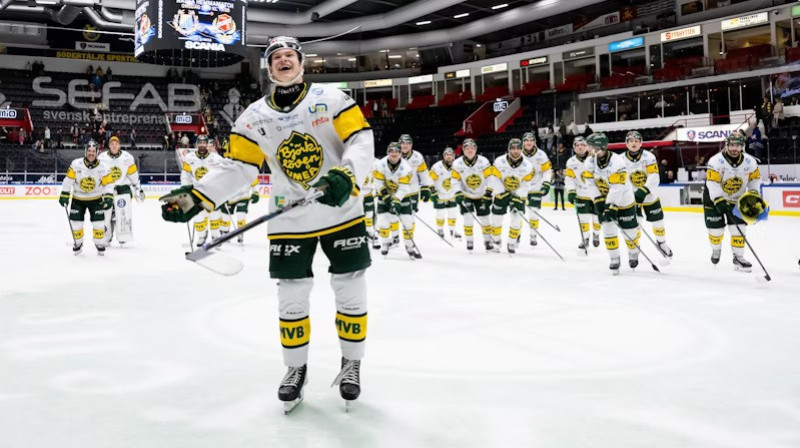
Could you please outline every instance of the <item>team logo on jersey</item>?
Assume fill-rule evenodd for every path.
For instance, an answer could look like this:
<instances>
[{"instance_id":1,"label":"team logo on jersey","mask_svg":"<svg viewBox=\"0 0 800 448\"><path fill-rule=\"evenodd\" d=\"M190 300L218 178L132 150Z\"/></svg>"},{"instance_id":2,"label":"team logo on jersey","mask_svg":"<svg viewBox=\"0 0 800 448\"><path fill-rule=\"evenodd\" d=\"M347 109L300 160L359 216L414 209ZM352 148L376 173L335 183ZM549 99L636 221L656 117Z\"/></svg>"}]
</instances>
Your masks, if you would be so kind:
<instances>
[{"instance_id":1,"label":"team logo on jersey","mask_svg":"<svg viewBox=\"0 0 800 448\"><path fill-rule=\"evenodd\" d=\"M518 189L520 185L520 181L517 177L512 175L512 176L505 177L503 180L503 184L507 191L514 191Z\"/></svg>"},{"instance_id":2,"label":"team logo on jersey","mask_svg":"<svg viewBox=\"0 0 800 448\"><path fill-rule=\"evenodd\" d=\"M451 190L452 186L452 178L446 178L442 183L442 188L446 191L447 191Z\"/></svg>"},{"instance_id":3,"label":"team logo on jersey","mask_svg":"<svg viewBox=\"0 0 800 448\"><path fill-rule=\"evenodd\" d=\"M122 176L122 172L120 168L116 166L113 166L110 171L111 179L115 182L121 178Z\"/></svg>"},{"instance_id":4,"label":"team logo on jersey","mask_svg":"<svg viewBox=\"0 0 800 448\"><path fill-rule=\"evenodd\" d=\"M80 183L80 187L82 191L87 192L87 193L92 191L96 188L97 184L94 178L88 177L86 178L81 179Z\"/></svg>"},{"instance_id":5,"label":"team logo on jersey","mask_svg":"<svg viewBox=\"0 0 800 448\"><path fill-rule=\"evenodd\" d=\"M323 152L321 147L314 137L308 134L301 134L296 131L292 131L291 135L286 139L282 141L277 150L277 156L278 162L282 170L290 180L301 185L305 189L309 189L309 182L315 179L320 173L323 163Z\"/></svg>"},{"instance_id":6,"label":"team logo on jersey","mask_svg":"<svg viewBox=\"0 0 800 448\"><path fill-rule=\"evenodd\" d=\"M399 186L398 187L398 183L393 180L389 179L385 179L385 185L387 189L390 193L394 194L397 190Z\"/></svg>"},{"instance_id":7,"label":"team logo on jersey","mask_svg":"<svg viewBox=\"0 0 800 448\"><path fill-rule=\"evenodd\" d=\"M605 179L601 178L595 178L595 183L598 189L603 196L607 196L609 192L610 188L608 183Z\"/></svg>"},{"instance_id":8,"label":"team logo on jersey","mask_svg":"<svg viewBox=\"0 0 800 448\"><path fill-rule=\"evenodd\" d=\"M199 181L200 180L208 173L208 169L205 167L200 167L196 169L195 174L195 179Z\"/></svg>"},{"instance_id":9,"label":"team logo on jersey","mask_svg":"<svg viewBox=\"0 0 800 448\"><path fill-rule=\"evenodd\" d=\"M636 187L641 187L645 185L647 178L646 172L639 171L635 171L631 173L630 179L632 184Z\"/></svg>"},{"instance_id":10,"label":"team logo on jersey","mask_svg":"<svg viewBox=\"0 0 800 448\"><path fill-rule=\"evenodd\" d=\"M482 177L480 175L476 174L470 174L466 179L466 184L470 189L474 190L478 189L481 185L483 181Z\"/></svg>"},{"instance_id":11,"label":"team logo on jersey","mask_svg":"<svg viewBox=\"0 0 800 448\"><path fill-rule=\"evenodd\" d=\"M736 193L740 190L743 185L743 180L738 177L734 177L728 179L723 182L722 187L723 191L728 195L732 195Z\"/></svg>"}]
</instances>

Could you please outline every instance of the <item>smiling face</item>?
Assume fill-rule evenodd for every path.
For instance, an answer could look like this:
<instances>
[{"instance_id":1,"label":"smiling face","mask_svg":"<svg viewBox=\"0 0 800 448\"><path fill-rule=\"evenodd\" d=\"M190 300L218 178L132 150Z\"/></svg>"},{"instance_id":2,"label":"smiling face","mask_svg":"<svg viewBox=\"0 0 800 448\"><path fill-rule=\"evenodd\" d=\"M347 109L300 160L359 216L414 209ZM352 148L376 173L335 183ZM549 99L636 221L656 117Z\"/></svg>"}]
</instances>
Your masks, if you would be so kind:
<instances>
[{"instance_id":1,"label":"smiling face","mask_svg":"<svg viewBox=\"0 0 800 448\"><path fill-rule=\"evenodd\" d=\"M270 68L272 76L276 80L280 82L289 82L299 75L302 68L297 52L295 50L288 48L284 48L276 51L272 54Z\"/></svg>"},{"instance_id":2,"label":"smiling face","mask_svg":"<svg viewBox=\"0 0 800 448\"><path fill-rule=\"evenodd\" d=\"M114 139L109 144L109 149L111 154L116 155L119 153L120 148L120 144L118 140Z\"/></svg>"},{"instance_id":3,"label":"smiling face","mask_svg":"<svg viewBox=\"0 0 800 448\"><path fill-rule=\"evenodd\" d=\"M470 144L468 145L464 145L463 148L463 152L466 157L471 160L475 158L477 152L477 148L474 144Z\"/></svg>"}]
</instances>

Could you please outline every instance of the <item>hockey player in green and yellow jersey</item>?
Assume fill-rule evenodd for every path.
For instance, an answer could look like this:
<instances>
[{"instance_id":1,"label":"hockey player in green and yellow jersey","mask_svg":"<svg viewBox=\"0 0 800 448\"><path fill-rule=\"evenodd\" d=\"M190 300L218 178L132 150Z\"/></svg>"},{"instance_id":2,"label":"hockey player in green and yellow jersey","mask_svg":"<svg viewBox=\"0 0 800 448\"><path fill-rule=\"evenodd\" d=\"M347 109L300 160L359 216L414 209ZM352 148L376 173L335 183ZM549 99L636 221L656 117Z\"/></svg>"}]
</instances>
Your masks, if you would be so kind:
<instances>
[{"instance_id":1,"label":"hockey player in green and yellow jersey","mask_svg":"<svg viewBox=\"0 0 800 448\"><path fill-rule=\"evenodd\" d=\"M636 205L633 191L628 178L627 167L622 157L608 150L608 137L602 133L593 133L587 139L587 144L593 148L595 155L587 160L587 168L593 172L596 189L595 205L601 222L606 246L611 260L610 268L615 275L619 273L620 260L618 232L621 228L628 250L630 268L638 267L639 243L640 234L636 214Z\"/></svg>"},{"instance_id":2,"label":"hockey player in green and yellow jersey","mask_svg":"<svg viewBox=\"0 0 800 448\"><path fill-rule=\"evenodd\" d=\"M582 235L582 240L578 249L588 249L592 233L591 228L595 214L594 203L596 188L594 184L594 173L588 169L586 162L590 155L584 137L578 136L573 140L574 155L567 161L565 173L565 182L568 200L576 209Z\"/></svg>"},{"instance_id":3,"label":"hockey player in green and yellow jersey","mask_svg":"<svg viewBox=\"0 0 800 448\"><path fill-rule=\"evenodd\" d=\"M550 190L553 172L551 163L546 153L537 147L535 137L532 132L528 132L523 135L523 155L533 168L534 175L528 195L528 199L530 234L530 243L533 247L537 245L537 240L536 233L532 229L538 229L540 221L538 214L541 209L541 205L543 197L547 196Z\"/></svg>"},{"instance_id":4,"label":"hockey player in green and yellow jersey","mask_svg":"<svg viewBox=\"0 0 800 448\"><path fill-rule=\"evenodd\" d=\"M221 163L222 157L216 153L209 151L208 144L208 138L203 135L197 137L197 148L195 152L189 152L185 157L181 174L181 184L186 187L198 184L208 172ZM202 209L194 218L194 224L196 244L199 248L205 243L209 232L209 226L212 239L219 236L221 221L221 210L212 209L208 211Z\"/></svg>"},{"instance_id":5,"label":"hockey player in green and yellow jersey","mask_svg":"<svg viewBox=\"0 0 800 448\"><path fill-rule=\"evenodd\" d=\"M744 152L745 139L736 133L726 139L724 149L709 160L703 199L705 224L708 230L712 251L711 262L715 264L719 263L726 222L731 236L731 246L733 254L733 263L736 270L751 272L752 264L744 258L746 222L733 215L732 211L739 200L746 193L760 198L761 177L757 160Z\"/></svg>"},{"instance_id":6,"label":"hockey player in green and yellow jersey","mask_svg":"<svg viewBox=\"0 0 800 448\"><path fill-rule=\"evenodd\" d=\"M73 251L76 256L81 252L83 242L85 213L89 213L93 231L93 236L98 255L103 255L106 247L105 234L104 211L111 209L113 201L113 179L108 166L100 162L97 157L98 149L96 142L92 140L86 145L84 157L73 160L68 169L62 185L62 189L59 201L60 206L67 207L70 203L70 195L72 200L69 210L69 218L74 242Z\"/></svg>"},{"instance_id":7,"label":"hockey player in green and yellow jersey","mask_svg":"<svg viewBox=\"0 0 800 448\"><path fill-rule=\"evenodd\" d=\"M659 249L666 257L671 258L674 254L666 242L666 232L664 224L664 215L659 197L654 192L660 183L658 167L656 158L651 152L642 149L642 135L636 131L629 131L626 136L626 142L627 150L624 156L637 205L643 212L646 221L651 223L654 235Z\"/></svg>"},{"instance_id":8,"label":"hockey player in green and yellow jersey","mask_svg":"<svg viewBox=\"0 0 800 448\"><path fill-rule=\"evenodd\" d=\"M494 251L493 239L491 234L490 211L493 199L493 192L490 183L491 179L494 175L494 168L486 157L477 154L477 145L473 139L467 137L462 144L463 155L454 161L453 168L453 178L459 182L458 187L460 191L456 196L456 200L459 205L463 220L467 250L473 250L473 223L476 218L482 230L486 251Z\"/></svg>"},{"instance_id":9,"label":"hockey player in green and yellow jersey","mask_svg":"<svg viewBox=\"0 0 800 448\"><path fill-rule=\"evenodd\" d=\"M525 200L533 179L534 173L531 163L522 156L523 143L520 139L514 138L509 141L507 154L497 157L494 163L494 190L495 194L491 211L492 234L497 252L501 244L503 223L506 212L511 208L507 249L510 254L515 253L525 215Z\"/></svg>"},{"instance_id":10,"label":"hockey player in green and yellow jersey","mask_svg":"<svg viewBox=\"0 0 800 448\"><path fill-rule=\"evenodd\" d=\"M229 156L191 187L178 189L163 197L162 216L167 221L185 222L201 210L212 211L251 183L265 160L270 170L272 185L269 209L274 212L288 204L308 198L315 190L325 193L316 202L293 209L269 221L269 277L278 280L278 302L283 358L287 371L278 389L278 396L288 413L300 402L306 378L310 337L309 298L313 285L313 258L319 245L330 262L331 283L336 303L336 322L342 355L339 375L336 379L341 397L349 404L360 396L360 368L367 332L367 296L365 271L371 263L360 190L374 159L374 143L372 131L353 98L333 87L303 81L304 54L296 38L280 36L271 39L265 53L268 64L268 75L276 86L274 92L252 103L237 119L230 135Z\"/></svg>"},{"instance_id":11,"label":"hockey player in green and yellow jersey","mask_svg":"<svg viewBox=\"0 0 800 448\"><path fill-rule=\"evenodd\" d=\"M114 235L120 244L124 244L132 238L132 210L131 203L132 195L136 196L138 202L143 202L144 194L140 184L138 169L133 156L120 148L120 142L118 137L114 136L109 141L109 150L98 155L98 160L108 167L113 180L112 189L114 194L113 207L105 212L106 246L110 243Z\"/></svg>"},{"instance_id":12,"label":"hockey player in green and yellow jersey","mask_svg":"<svg viewBox=\"0 0 800 448\"><path fill-rule=\"evenodd\" d=\"M429 176L433 184L432 200L436 214L436 222L438 235L443 238L445 235L444 226L446 222L449 227L451 238L459 238L461 237L456 227L456 223L458 211L456 200L456 195L460 192L459 183L454 178L454 170L453 166L455 159L455 153L452 148L448 147L443 152L443 159L435 163L429 172Z\"/></svg>"},{"instance_id":13,"label":"hockey player in green and yellow jersey","mask_svg":"<svg viewBox=\"0 0 800 448\"><path fill-rule=\"evenodd\" d=\"M399 144L391 141L387 149L387 156L377 161L372 175L373 179L373 187L378 200L378 215L379 233L381 241L381 255L387 255L390 248L395 244L392 232L402 227L403 231L404 244L407 252L412 259L420 259L421 255L413 241L414 232L413 207L413 198L415 194L412 190L413 177L415 172L409 163L402 157Z\"/></svg>"}]
</instances>

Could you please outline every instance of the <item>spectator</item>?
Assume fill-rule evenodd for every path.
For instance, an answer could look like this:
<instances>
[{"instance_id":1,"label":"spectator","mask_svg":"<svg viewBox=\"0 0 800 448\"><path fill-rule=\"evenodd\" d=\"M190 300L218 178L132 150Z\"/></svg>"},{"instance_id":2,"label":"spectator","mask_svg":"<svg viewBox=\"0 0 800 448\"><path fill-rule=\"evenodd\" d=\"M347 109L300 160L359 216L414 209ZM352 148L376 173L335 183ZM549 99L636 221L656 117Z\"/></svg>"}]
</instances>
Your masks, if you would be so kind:
<instances>
[{"instance_id":1,"label":"spectator","mask_svg":"<svg viewBox=\"0 0 800 448\"><path fill-rule=\"evenodd\" d=\"M8 132L6 128L5 127L1 127L3 128L0 128L0 143L5 143L9 140L7 140L8 136Z\"/></svg>"},{"instance_id":2,"label":"spectator","mask_svg":"<svg viewBox=\"0 0 800 448\"><path fill-rule=\"evenodd\" d=\"M759 128L755 126L748 141L751 153L759 160L762 158L764 146L763 145L761 132Z\"/></svg>"},{"instance_id":3,"label":"spectator","mask_svg":"<svg viewBox=\"0 0 800 448\"><path fill-rule=\"evenodd\" d=\"M555 202L553 211L558 209L559 196L561 199L561 209L565 211L564 196L565 178L563 169L554 170L553 184L554 190L554 198ZM560 146L563 148L563 145Z\"/></svg>"},{"instance_id":4,"label":"spectator","mask_svg":"<svg viewBox=\"0 0 800 448\"><path fill-rule=\"evenodd\" d=\"M784 119L784 106L782 101L779 97L775 102L773 110L772 123L772 128L776 128L780 127L783 123Z\"/></svg>"},{"instance_id":5,"label":"spectator","mask_svg":"<svg viewBox=\"0 0 800 448\"><path fill-rule=\"evenodd\" d=\"M373 101L373 117L377 117L379 116L379 112L380 106L379 102L375 101Z\"/></svg>"},{"instance_id":6,"label":"spectator","mask_svg":"<svg viewBox=\"0 0 800 448\"><path fill-rule=\"evenodd\" d=\"M553 152L556 138L555 131L552 124L548 124L547 128L547 132L545 136L545 149L548 154L552 154Z\"/></svg>"},{"instance_id":7,"label":"spectator","mask_svg":"<svg viewBox=\"0 0 800 448\"><path fill-rule=\"evenodd\" d=\"M128 139L130 144L131 149L135 149L136 147L136 133L135 128L131 128L128 135Z\"/></svg>"},{"instance_id":8,"label":"spectator","mask_svg":"<svg viewBox=\"0 0 800 448\"><path fill-rule=\"evenodd\" d=\"M557 150L550 156L551 158L552 166L554 171L561 170L566 168L566 164L568 160L571 156L570 152L566 150L566 148L563 142L559 142Z\"/></svg>"},{"instance_id":9,"label":"spectator","mask_svg":"<svg viewBox=\"0 0 800 448\"><path fill-rule=\"evenodd\" d=\"M80 128L77 123L75 123L71 126L70 130L70 134L72 139L72 143L76 143L79 141L80 129Z\"/></svg>"},{"instance_id":10,"label":"spectator","mask_svg":"<svg viewBox=\"0 0 800 448\"><path fill-rule=\"evenodd\" d=\"M19 132L18 139L18 143L23 146L28 138L27 132L22 128L21 127Z\"/></svg>"},{"instance_id":11,"label":"spectator","mask_svg":"<svg viewBox=\"0 0 800 448\"><path fill-rule=\"evenodd\" d=\"M381 116L384 118L389 118L390 116L390 112L388 103L384 97L383 99L382 97L380 106L381 108Z\"/></svg>"},{"instance_id":12,"label":"spectator","mask_svg":"<svg viewBox=\"0 0 800 448\"><path fill-rule=\"evenodd\" d=\"M668 181L668 174L669 170L668 163L666 159L662 159L660 163L659 170L660 183L662 184L671 183L669 182Z\"/></svg>"},{"instance_id":13,"label":"spectator","mask_svg":"<svg viewBox=\"0 0 800 448\"><path fill-rule=\"evenodd\" d=\"M63 143L63 132L61 128L56 129L55 148L58 149L62 149L64 148Z\"/></svg>"},{"instance_id":14,"label":"spectator","mask_svg":"<svg viewBox=\"0 0 800 448\"><path fill-rule=\"evenodd\" d=\"M585 125L585 129L582 136L587 137L593 133L593 131L588 122Z\"/></svg>"},{"instance_id":15,"label":"spectator","mask_svg":"<svg viewBox=\"0 0 800 448\"><path fill-rule=\"evenodd\" d=\"M773 114L772 111L772 105L767 96L763 97L763 102L759 109L760 111L760 119L764 124L767 136L769 134L771 129L772 119Z\"/></svg>"},{"instance_id":16,"label":"spectator","mask_svg":"<svg viewBox=\"0 0 800 448\"><path fill-rule=\"evenodd\" d=\"M44 145L46 148L50 148L51 132L49 126L46 126L44 132Z\"/></svg>"},{"instance_id":17,"label":"spectator","mask_svg":"<svg viewBox=\"0 0 800 448\"><path fill-rule=\"evenodd\" d=\"M7 143L12 144L17 144L19 141L19 137L18 132L15 127L14 129L13 126L9 132L8 131L7 138Z\"/></svg>"},{"instance_id":18,"label":"spectator","mask_svg":"<svg viewBox=\"0 0 800 448\"><path fill-rule=\"evenodd\" d=\"M105 81L111 81L112 79L112 71L110 66L106 69L105 76Z\"/></svg>"},{"instance_id":19,"label":"spectator","mask_svg":"<svg viewBox=\"0 0 800 448\"><path fill-rule=\"evenodd\" d=\"M94 73L94 69L92 65L90 65L87 67L86 74L87 76L91 78L91 77Z\"/></svg>"},{"instance_id":20,"label":"spectator","mask_svg":"<svg viewBox=\"0 0 800 448\"><path fill-rule=\"evenodd\" d=\"M558 133L559 142L563 142L565 139L567 135L567 128L563 120L560 120L557 135Z\"/></svg>"},{"instance_id":21,"label":"spectator","mask_svg":"<svg viewBox=\"0 0 800 448\"><path fill-rule=\"evenodd\" d=\"M189 139L188 135L184 134L180 139L180 143L182 147L186 148L189 147L190 143L190 139Z\"/></svg>"}]
</instances>

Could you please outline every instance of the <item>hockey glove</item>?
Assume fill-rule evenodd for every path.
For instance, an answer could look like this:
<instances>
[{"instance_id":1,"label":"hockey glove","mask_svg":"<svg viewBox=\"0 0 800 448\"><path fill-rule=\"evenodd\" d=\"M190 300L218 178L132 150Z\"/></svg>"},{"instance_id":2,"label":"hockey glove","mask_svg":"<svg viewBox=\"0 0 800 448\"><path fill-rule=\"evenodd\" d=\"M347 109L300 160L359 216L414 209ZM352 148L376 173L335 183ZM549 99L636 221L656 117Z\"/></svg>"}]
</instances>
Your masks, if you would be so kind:
<instances>
[{"instance_id":1,"label":"hockey glove","mask_svg":"<svg viewBox=\"0 0 800 448\"><path fill-rule=\"evenodd\" d=\"M183 186L170 192L158 199L163 203L161 207L162 211L162 217L165 221L172 222L187 222L190 220L202 210L201 199L192 192L193 186Z\"/></svg>"},{"instance_id":2,"label":"hockey glove","mask_svg":"<svg viewBox=\"0 0 800 448\"><path fill-rule=\"evenodd\" d=\"M431 190L429 186L422 186L420 192L420 198L423 202L427 202L430 201L431 197Z\"/></svg>"},{"instance_id":3,"label":"hockey glove","mask_svg":"<svg viewBox=\"0 0 800 448\"><path fill-rule=\"evenodd\" d=\"M258 193L254 193L251 195L250 202L254 204L259 202L258 201L260 200L260 197Z\"/></svg>"},{"instance_id":4,"label":"hockey glove","mask_svg":"<svg viewBox=\"0 0 800 448\"><path fill-rule=\"evenodd\" d=\"M456 192L455 199L456 203L460 206L463 205L464 200L464 196L463 193L459 192L457 194Z\"/></svg>"},{"instance_id":5,"label":"hockey glove","mask_svg":"<svg viewBox=\"0 0 800 448\"><path fill-rule=\"evenodd\" d=\"M323 190L324 194L317 201L326 205L338 207L344 204L354 192L355 178L351 171L345 167L340 166L331 168L319 181L311 185L312 187Z\"/></svg>"},{"instance_id":6,"label":"hockey glove","mask_svg":"<svg viewBox=\"0 0 800 448\"><path fill-rule=\"evenodd\" d=\"M402 206L401 201L395 198L394 198L391 203L390 209L391 213L399 216L401 214L401 210Z\"/></svg>"},{"instance_id":7,"label":"hockey glove","mask_svg":"<svg viewBox=\"0 0 800 448\"><path fill-rule=\"evenodd\" d=\"M233 212L234 207L230 205L226 202L221 205L217 208L217 212L218 211L225 215L231 215Z\"/></svg>"},{"instance_id":8,"label":"hockey glove","mask_svg":"<svg viewBox=\"0 0 800 448\"><path fill-rule=\"evenodd\" d=\"M114 199L113 201L113 196L110 194L106 194L102 196L102 206L103 210L109 210L113 207Z\"/></svg>"},{"instance_id":9,"label":"hockey glove","mask_svg":"<svg viewBox=\"0 0 800 448\"><path fill-rule=\"evenodd\" d=\"M542 185L541 190L541 194L544 196L548 194L551 186L549 182L544 182Z\"/></svg>"},{"instance_id":10,"label":"hockey glove","mask_svg":"<svg viewBox=\"0 0 800 448\"><path fill-rule=\"evenodd\" d=\"M570 190L567 194L567 198L568 202L574 205L577 197L576 192L572 190Z\"/></svg>"},{"instance_id":11,"label":"hockey glove","mask_svg":"<svg viewBox=\"0 0 800 448\"><path fill-rule=\"evenodd\" d=\"M61 192L58 202L59 202L60 206L65 207L67 207L69 203L70 196L71 196L70 192Z\"/></svg>"},{"instance_id":12,"label":"hockey glove","mask_svg":"<svg viewBox=\"0 0 800 448\"><path fill-rule=\"evenodd\" d=\"M720 215L727 216L733 209L733 204L729 203L723 196L714 201L714 207Z\"/></svg>"},{"instance_id":13,"label":"hockey glove","mask_svg":"<svg viewBox=\"0 0 800 448\"><path fill-rule=\"evenodd\" d=\"M526 202L525 198L523 198L517 195L513 194L511 194L510 205L512 210L517 210L521 212L524 212Z\"/></svg>"},{"instance_id":14,"label":"hockey glove","mask_svg":"<svg viewBox=\"0 0 800 448\"><path fill-rule=\"evenodd\" d=\"M145 199L145 193L141 186L137 186L133 188L136 190L134 194L137 201L137 202L142 203Z\"/></svg>"},{"instance_id":15,"label":"hockey glove","mask_svg":"<svg viewBox=\"0 0 800 448\"><path fill-rule=\"evenodd\" d=\"M634 195L636 203L641 204L643 203L646 197L650 194L650 190L646 187L640 187L635 191Z\"/></svg>"},{"instance_id":16,"label":"hockey glove","mask_svg":"<svg viewBox=\"0 0 800 448\"><path fill-rule=\"evenodd\" d=\"M616 222L618 217L618 211L615 207L611 206L612 207L606 207L603 212L602 219L605 222Z\"/></svg>"},{"instance_id":17,"label":"hockey glove","mask_svg":"<svg viewBox=\"0 0 800 448\"><path fill-rule=\"evenodd\" d=\"M492 190L487 188L484 194L481 198L481 208L487 208L491 206L493 201L493 194Z\"/></svg>"},{"instance_id":18,"label":"hockey glove","mask_svg":"<svg viewBox=\"0 0 800 448\"><path fill-rule=\"evenodd\" d=\"M595 199L594 203L595 213L598 217L602 217L606 205L605 202L605 198L601 197L599 197Z\"/></svg>"},{"instance_id":19,"label":"hockey glove","mask_svg":"<svg viewBox=\"0 0 800 448\"><path fill-rule=\"evenodd\" d=\"M439 203L439 199L438 192L434 191L431 194L431 202L435 205L437 205Z\"/></svg>"}]
</instances>

